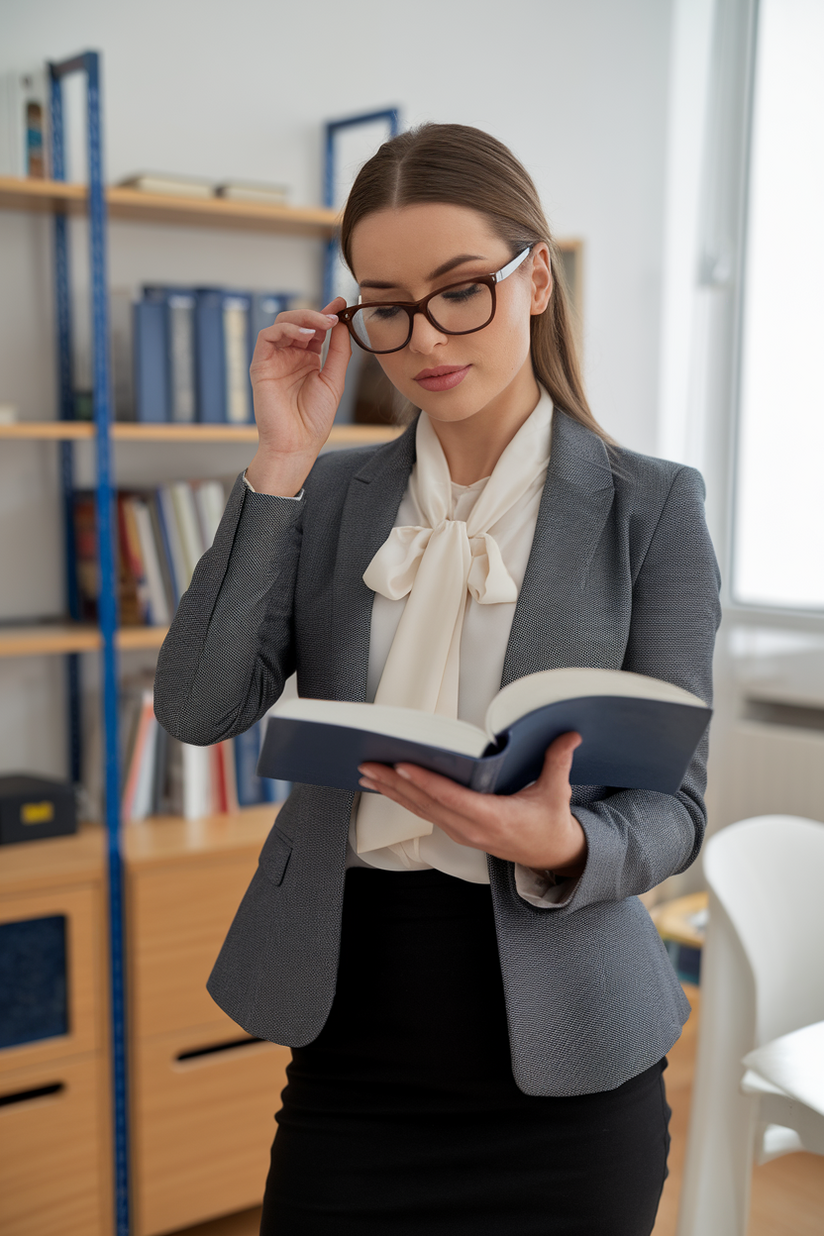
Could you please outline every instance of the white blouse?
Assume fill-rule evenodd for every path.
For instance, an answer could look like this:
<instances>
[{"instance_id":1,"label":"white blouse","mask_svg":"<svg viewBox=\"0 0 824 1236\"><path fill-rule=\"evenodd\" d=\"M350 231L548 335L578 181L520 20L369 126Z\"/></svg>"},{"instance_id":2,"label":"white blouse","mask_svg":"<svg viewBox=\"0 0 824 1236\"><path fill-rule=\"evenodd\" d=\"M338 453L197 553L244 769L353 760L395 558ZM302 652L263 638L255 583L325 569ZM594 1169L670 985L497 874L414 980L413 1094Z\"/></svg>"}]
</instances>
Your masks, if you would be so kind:
<instances>
[{"instance_id":1,"label":"white blouse","mask_svg":"<svg viewBox=\"0 0 824 1236\"><path fill-rule=\"evenodd\" d=\"M516 603L480 604L469 595L461 637L458 718L485 729L485 711L500 688L506 650ZM352 808L345 866L371 866L389 870L423 870L434 868L474 883L489 883L486 852L457 843L435 825L431 834L362 855L357 855L355 827L361 794L356 794ZM520 592L532 544L547 470L542 470L518 501L489 530L499 547L507 570ZM366 698L372 703L407 599L392 600L376 592L372 610ZM577 882L572 879L553 886L530 868L515 864L515 877L518 894L535 906L549 909L568 900ZM467 487L452 483L451 519L465 521L489 478L484 478ZM393 526L415 526L425 522L411 489L408 485ZM541 399L532 415L549 413L546 433L551 438L552 400L542 388Z\"/></svg>"}]
</instances>

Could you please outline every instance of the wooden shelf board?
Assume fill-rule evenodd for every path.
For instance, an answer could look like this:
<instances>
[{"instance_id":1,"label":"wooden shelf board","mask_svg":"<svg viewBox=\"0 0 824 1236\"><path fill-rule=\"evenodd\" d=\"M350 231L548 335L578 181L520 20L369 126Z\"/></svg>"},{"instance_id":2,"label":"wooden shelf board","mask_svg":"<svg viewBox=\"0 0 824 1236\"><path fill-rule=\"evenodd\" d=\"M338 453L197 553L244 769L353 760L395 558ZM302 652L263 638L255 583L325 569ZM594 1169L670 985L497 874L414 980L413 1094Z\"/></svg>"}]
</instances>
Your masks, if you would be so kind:
<instances>
[{"instance_id":1,"label":"wooden shelf board","mask_svg":"<svg viewBox=\"0 0 824 1236\"><path fill-rule=\"evenodd\" d=\"M11 423L0 423L0 440L6 439L35 440L39 439L52 440L91 439L94 435L94 427L90 422L52 421L35 422L29 421Z\"/></svg>"},{"instance_id":2,"label":"wooden shelf board","mask_svg":"<svg viewBox=\"0 0 824 1236\"><path fill-rule=\"evenodd\" d=\"M247 849L257 855L281 804L267 804L241 809L238 814L215 815L192 821L176 816L159 816L140 821L125 823L123 827L123 848L127 865L131 870L176 860L191 861L198 858L209 859L226 851Z\"/></svg>"},{"instance_id":3,"label":"wooden shelf board","mask_svg":"<svg viewBox=\"0 0 824 1236\"><path fill-rule=\"evenodd\" d=\"M110 430L113 441L209 443L257 443L257 429L255 425L205 424L151 424L135 422L114 422ZM92 439L95 433L95 427L88 422L32 421L0 425L0 439L35 440ZM398 436L404 428L395 426L354 424L334 426L328 440L328 445L341 446L388 442Z\"/></svg>"},{"instance_id":4,"label":"wooden shelf board","mask_svg":"<svg viewBox=\"0 0 824 1236\"><path fill-rule=\"evenodd\" d=\"M110 186L106 189L106 200L110 218L167 224L295 234L326 238L334 234L339 221L337 212L323 207L300 207L229 201L218 198L203 199L146 193L130 188ZM0 208L29 211L85 213L88 188L83 184L43 180L0 177Z\"/></svg>"},{"instance_id":5,"label":"wooden shelf board","mask_svg":"<svg viewBox=\"0 0 824 1236\"><path fill-rule=\"evenodd\" d=\"M103 644L99 628L89 624L75 624L67 622L61 623L12 627L0 627L0 656L54 655L75 652L87 652L99 650ZM121 628L115 641L120 650L155 649L160 647L169 628L159 626Z\"/></svg>"},{"instance_id":6,"label":"wooden shelf board","mask_svg":"<svg viewBox=\"0 0 824 1236\"><path fill-rule=\"evenodd\" d=\"M0 656L18 656L93 651L102 646L99 631L92 625L61 623L0 628Z\"/></svg>"},{"instance_id":7,"label":"wooden shelf board","mask_svg":"<svg viewBox=\"0 0 824 1236\"><path fill-rule=\"evenodd\" d=\"M87 883L101 879L104 875L105 835L101 826L89 823L81 823L77 834L0 846L0 895L10 896L58 885Z\"/></svg>"}]
</instances>

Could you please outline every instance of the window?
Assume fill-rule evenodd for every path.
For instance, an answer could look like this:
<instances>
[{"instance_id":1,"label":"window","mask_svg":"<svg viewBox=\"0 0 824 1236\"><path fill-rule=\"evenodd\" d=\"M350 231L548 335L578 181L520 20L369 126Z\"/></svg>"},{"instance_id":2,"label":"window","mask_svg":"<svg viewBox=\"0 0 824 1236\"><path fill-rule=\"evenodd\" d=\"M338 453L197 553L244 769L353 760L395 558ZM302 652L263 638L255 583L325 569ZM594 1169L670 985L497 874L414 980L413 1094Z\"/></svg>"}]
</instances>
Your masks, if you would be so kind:
<instances>
[{"instance_id":1,"label":"window","mask_svg":"<svg viewBox=\"0 0 824 1236\"><path fill-rule=\"evenodd\" d=\"M761 0L756 52L743 305L742 350L733 555L733 595L740 603L792 609L824 609L824 120L824 4L819 0Z\"/></svg>"}]
</instances>

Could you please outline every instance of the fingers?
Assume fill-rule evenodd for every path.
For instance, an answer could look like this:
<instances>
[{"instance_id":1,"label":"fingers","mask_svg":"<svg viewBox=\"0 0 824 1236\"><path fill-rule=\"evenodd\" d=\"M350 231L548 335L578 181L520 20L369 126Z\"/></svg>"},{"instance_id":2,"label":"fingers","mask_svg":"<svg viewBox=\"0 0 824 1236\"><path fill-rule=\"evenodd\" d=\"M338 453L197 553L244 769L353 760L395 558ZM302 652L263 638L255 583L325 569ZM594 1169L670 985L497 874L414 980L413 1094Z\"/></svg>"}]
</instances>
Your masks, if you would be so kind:
<instances>
[{"instance_id":1,"label":"fingers","mask_svg":"<svg viewBox=\"0 0 824 1236\"><path fill-rule=\"evenodd\" d=\"M385 765L365 764L359 769L364 779L361 783L366 788L375 789L415 814L437 825L460 843L484 847L480 838L483 832L496 824L500 802L458 785L449 779L415 766L401 764L394 768Z\"/></svg>"},{"instance_id":2,"label":"fingers","mask_svg":"<svg viewBox=\"0 0 824 1236\"><path fill-rule=\"evenodd\" d=\"M263 329L258 336L258 341L262 340L277 348L290 346L295 343L304 345L316 341L321 344L327 333L338 323L337 316L333 313L310 310L294 310L280 314L272 325Z\"/></svg>"}]
</instances>

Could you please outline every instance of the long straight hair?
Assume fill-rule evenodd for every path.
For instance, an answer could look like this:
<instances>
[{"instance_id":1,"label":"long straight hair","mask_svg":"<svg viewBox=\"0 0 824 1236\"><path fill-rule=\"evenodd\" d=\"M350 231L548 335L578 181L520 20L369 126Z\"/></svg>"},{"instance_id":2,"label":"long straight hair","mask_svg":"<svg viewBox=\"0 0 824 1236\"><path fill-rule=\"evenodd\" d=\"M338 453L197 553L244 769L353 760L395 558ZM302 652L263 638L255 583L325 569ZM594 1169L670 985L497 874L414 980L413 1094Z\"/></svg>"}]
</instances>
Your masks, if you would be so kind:
<instances>
[{"instance_id":1,"label":"long straight hair","mask_svg":"<svg viewBox=\"0 0 824 1236\"><path fill-rule=\"evenodd\" d=\"M344 259L352 271L351 243L354 227L366 216L381 210L425 203L444 203L470 208L485 215L496 235L510 247L513 256L529 245L544 241L549 249L553 288L547 310L531 318L531 360L536 379L544 386L558 407L612 445L612 440L595 420L585 395L569 305L569 299L559 247L552 236L535 185L522 164L504 144L482 130L465 125L426 123L386 141L361 169L351 189L342 218L340 241Z\"/></svg>"}]
</instances>

